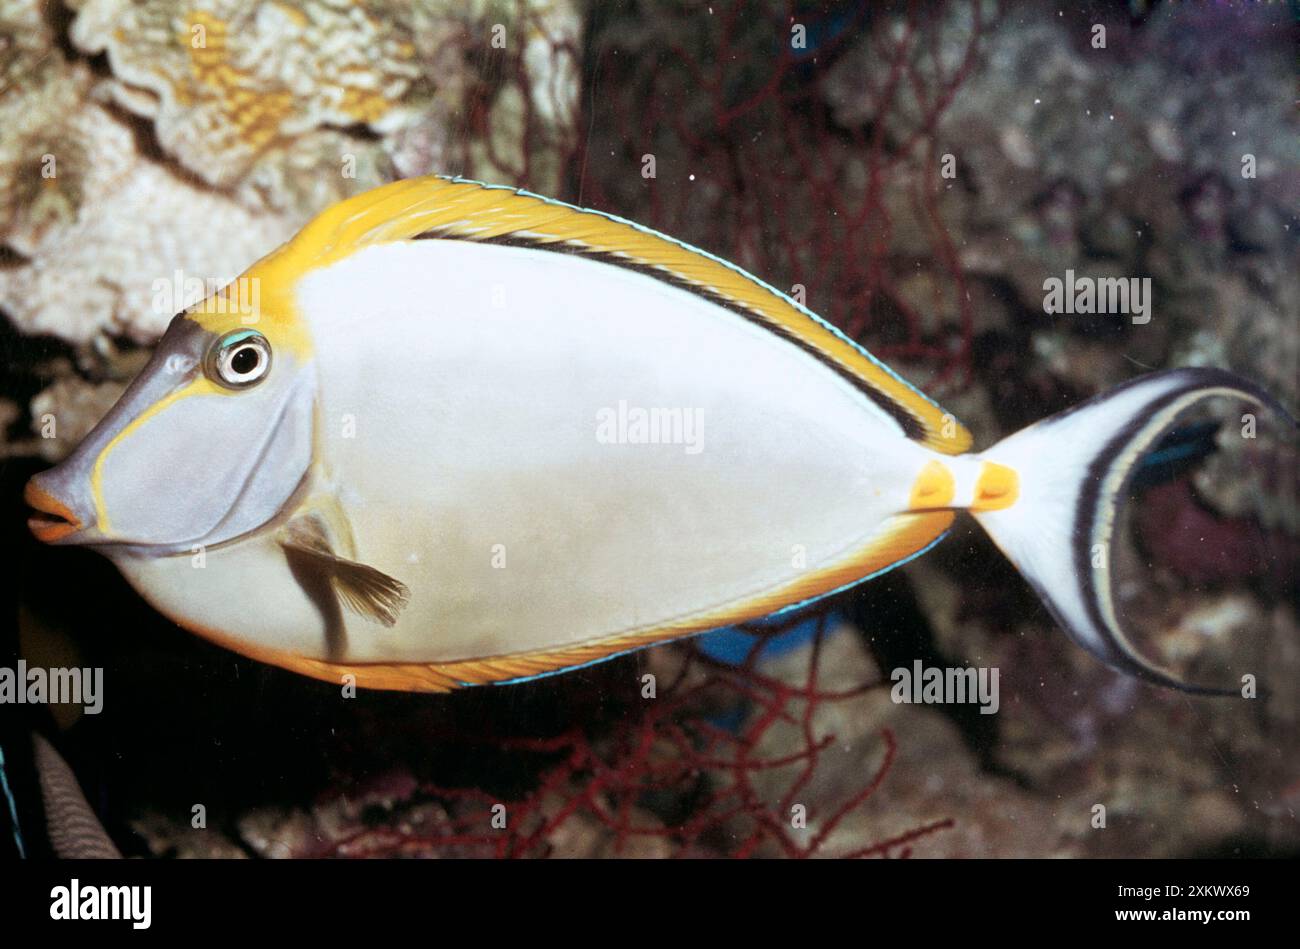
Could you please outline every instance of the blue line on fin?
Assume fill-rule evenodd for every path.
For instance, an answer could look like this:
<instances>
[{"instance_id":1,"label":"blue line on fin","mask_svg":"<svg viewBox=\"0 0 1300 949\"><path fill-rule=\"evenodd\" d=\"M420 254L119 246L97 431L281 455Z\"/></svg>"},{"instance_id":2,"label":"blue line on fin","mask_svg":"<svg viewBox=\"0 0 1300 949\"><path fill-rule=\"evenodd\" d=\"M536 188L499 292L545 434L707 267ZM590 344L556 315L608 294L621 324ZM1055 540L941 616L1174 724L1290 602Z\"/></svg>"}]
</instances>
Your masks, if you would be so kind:
<instances>
[{"instance_id":1,"label":"blue line on fin","mask_svg":"<svg viewBox=\"0 0 1300 949\"><path fill-rule=\"evenodd\" d=\"M13 825L13 834L17 850L20 858L25 859L26 855L15 799L9 784L5 767L5 760L3 748L0 748L0 785L8 804L8 808Z\"/></svg>"},{"instance_id":2,"label":"blue line on fin","mask_svg":"<svg viewBox=\"0 0 1300 949\"><path fill-rule=\"evenodd\" d=\"M949 531L945 530L924 546L905 557L862 577L858 578L829 591L777 610L765 619L782 617L812 605L822 600L836 595L867 581L877 578L925 554L947 536Z\"/></svg>"}]
</instances>

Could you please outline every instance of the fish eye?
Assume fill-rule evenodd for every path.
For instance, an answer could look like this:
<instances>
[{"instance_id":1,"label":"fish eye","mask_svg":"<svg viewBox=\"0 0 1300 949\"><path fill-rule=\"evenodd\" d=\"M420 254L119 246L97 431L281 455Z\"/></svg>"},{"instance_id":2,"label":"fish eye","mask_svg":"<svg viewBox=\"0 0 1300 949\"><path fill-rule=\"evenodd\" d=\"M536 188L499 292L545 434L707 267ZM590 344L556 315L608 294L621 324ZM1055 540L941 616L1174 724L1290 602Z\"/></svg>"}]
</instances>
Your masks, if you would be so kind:
<instances>
[{"instance_id":1,"label":"fish eye","mask_svg":"<svg viewBox=\"0 0 1300 949\"><path fill-rule=\"evenodd\" d=\"M211 350L208 362L208 375L224 387L235 389L245 388L258 382L266 376L271 364L271 348L265 337L254 331L249 330L230 333L218 340Z\"/></svg>"}]
</instances>

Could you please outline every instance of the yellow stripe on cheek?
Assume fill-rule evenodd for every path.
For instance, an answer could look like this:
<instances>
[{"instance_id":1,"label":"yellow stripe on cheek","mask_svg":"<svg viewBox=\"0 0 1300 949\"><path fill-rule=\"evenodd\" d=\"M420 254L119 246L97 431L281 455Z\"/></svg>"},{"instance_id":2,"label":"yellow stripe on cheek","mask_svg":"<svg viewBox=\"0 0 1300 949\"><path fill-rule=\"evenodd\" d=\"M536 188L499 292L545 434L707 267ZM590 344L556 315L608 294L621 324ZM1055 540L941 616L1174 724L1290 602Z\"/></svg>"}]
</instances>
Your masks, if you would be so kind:
<instances>
[{"instance_id":1,"label":"yellow stripe on cheek","mask_svg":"<svg viewBox=\"0 0 1300 949\"><path fill-rule=\"evenodd\" d=\"M975 511L988 511L1004 509L1011 506L1018 498L1018 473L1013 469L994 462L985 461L981 469L970 510Z\"/></svg>"},{"instance_id":2,"label":"yellow stripe on cheek","mask_svg":"<svg viewBox=\"0 0 1300 949\"><path fill-rule=\"evenodd\" d=\"M921 510L949 507L954 499L955 484L953 476L947 466L936 460L932 460L923 467L913 486L909 502L911 510Z\"/></svg>"},{"instance_id":3,"label":"yellow stripe on cheek","mask_svg":"<svg viewBox=\"0 0 1300 949\"><path fill-rule=\"evenodd\" d=\"M184 397L201 394L231 394L230 390L221 389L205 376L199 376L186 386L173 392L159 400L133 419L112 438L99 454L92 468L91 479L92 498L95 506L96 526L102 533L109 529L109 520L103 494L103 473L106 460L110 452L144 423Z\"/></svg>"}]
</instances>

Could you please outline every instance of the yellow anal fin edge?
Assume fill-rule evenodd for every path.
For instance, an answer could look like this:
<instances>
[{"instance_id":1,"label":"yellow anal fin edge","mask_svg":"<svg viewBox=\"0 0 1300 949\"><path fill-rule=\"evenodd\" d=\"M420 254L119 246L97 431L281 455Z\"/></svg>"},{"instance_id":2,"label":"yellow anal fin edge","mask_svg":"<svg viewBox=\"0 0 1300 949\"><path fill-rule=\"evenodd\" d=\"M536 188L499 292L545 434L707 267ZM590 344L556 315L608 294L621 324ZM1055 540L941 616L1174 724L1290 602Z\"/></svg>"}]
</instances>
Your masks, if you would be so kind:
<instances>
[{"instance_id":1,"label":"yellow anal fin edge","mask_svg":"<svg viewBox=\"0 0 1300 949\"><path fill-rule=\"evenodd\" d=\"M358 687L398 691L447 692L467 686L500 683L569 670L629 651L721 627L765 617L785 607L805 603L880 573L927 548L947 531L955 516L951 511L896 514L862 546L840 562L812 572L764 594L652 629L635 631L553 649L441 663L341 663L301 656L241 641L224 632L189 626L194 632L234 652L320 680L342 685L350 674Z\"/></svg>"},{"instance_id":2,"label":"yellow anal fin edge","mask_svg":"<svg viewBox=\"0 0 1300 949\"><path fill-rule=\"evenodd\" d=\"M706 252L633 222L515 189L456 178L429 176L394 182L342 201L313 219L294 239L249 270L269 285L290 287L308 271L334 263L367 246L426 237L480 241L509 241L594 254L698 292L786 338L850 378L901 426L906 435L942 453L957 455L969 449L973 438L955 419L844 334L783 293L736 266Z\"/></svg>"}]
</instances>

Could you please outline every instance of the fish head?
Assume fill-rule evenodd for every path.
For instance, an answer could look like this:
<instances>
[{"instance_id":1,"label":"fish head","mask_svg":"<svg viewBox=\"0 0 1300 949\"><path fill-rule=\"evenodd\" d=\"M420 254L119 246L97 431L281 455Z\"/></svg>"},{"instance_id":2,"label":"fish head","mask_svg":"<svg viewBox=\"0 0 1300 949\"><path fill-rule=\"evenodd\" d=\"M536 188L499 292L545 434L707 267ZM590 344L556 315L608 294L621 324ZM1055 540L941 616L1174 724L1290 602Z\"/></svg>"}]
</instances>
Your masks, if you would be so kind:
<instances>
[{"instance_id":1,"label":"fish head","mask_svg":"<svg viewBox=\"0 0 1300 949\"><path fill-rule=\"evenodd\" d=\"M308 345L291 323L216 312L220 308L202 305L175 316L147 365L109 412L62 463L31 478L24 496L35 511L28 524L37 538L48 543L102 546L159 554L186 551L226 542L253 532L273 521L304 483L314 458L315 379Z\"/></svg>"}]
</instances>

